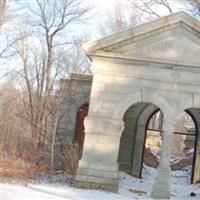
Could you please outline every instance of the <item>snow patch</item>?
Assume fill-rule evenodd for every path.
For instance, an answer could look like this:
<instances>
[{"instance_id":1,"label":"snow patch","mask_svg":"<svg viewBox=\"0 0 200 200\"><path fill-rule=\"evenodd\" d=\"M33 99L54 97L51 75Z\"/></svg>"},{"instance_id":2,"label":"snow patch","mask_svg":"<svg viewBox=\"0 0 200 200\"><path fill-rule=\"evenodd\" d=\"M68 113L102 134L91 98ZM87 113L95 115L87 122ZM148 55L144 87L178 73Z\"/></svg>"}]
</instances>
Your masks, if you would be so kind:
<instances>
[{"instance_id":1,"label":"snow patch","mask_svg":"<svg viewBox=\"0 0 200 200\"><path fill-rule=\"evenodd\" d=\"M20 184L2 183L0 185L0 200L64 200L122 200L152 200L151 195L153 184L156 174L156 169L144 165L142 179L138 179L131 176L123 172L119 172L119 189L118 193L114 193L110 192L95 190L77 189L65 183L50 184L46 182L46 177L44 182L40 184L32 184L28 183L24 185ZM171 186L172 200L185 200L200 199L200 184L192 185L188 184L188 175L190 168L180 171L172 171L171 176L172 183ZM190 197L191 191L198 195L195 197Z\"/></svg>"}]
</instances>

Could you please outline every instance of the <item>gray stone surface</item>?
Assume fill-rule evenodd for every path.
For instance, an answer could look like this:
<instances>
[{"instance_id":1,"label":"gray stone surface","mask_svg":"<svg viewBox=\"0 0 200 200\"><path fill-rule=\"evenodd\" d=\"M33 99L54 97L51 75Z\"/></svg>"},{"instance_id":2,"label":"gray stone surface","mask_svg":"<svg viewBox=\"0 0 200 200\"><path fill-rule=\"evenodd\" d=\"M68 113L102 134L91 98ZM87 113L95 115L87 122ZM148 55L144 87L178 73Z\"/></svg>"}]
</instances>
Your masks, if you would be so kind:
<instances>
[{"instance_id":1,"label":"gray stone surface","mask_svg":"<svg viewBox=\"0 0 200 200\"><path fill-rule=\"evenodd\" d=\"M90 100L89 113L84 123L86 132L85 140L82 158L79 162L79 166L74 184L78 187L106 189L113 191L117 191L118 185L118 159L121 167L123 162L127 164L126 169L138 176L141 163L142 150L141 145L144 140L144 128L151 110L155 110L155 107L139 115L141 107L136 107L139 111L134 110L133 116L129 117L134 123L126 123L130 119L123 120L125 114L130 107L139 103L154 105L162 110L165 120L164 135L161 153L161 161L157 171L157 175L154 183L152 197L159 199L169 199L170 195L170 184L169 180L170 170L170 158L172 141L172 136L177 117L185 110L192 108L200 110L200 23L196 20L185 13L180 12L140 26L124 31L115 34L96 41L87 43L85 46L86 54L92 59L92 66L93 78L90 98L88 93L90 86L87 80L82 81L76 80L66 81L63 85L67 84L66 94L69 94L72 88L76 88L77 92L74 94L79 106L85 102L83 100ZM60 130L62 134L69 133L67 142L73 139L74 126L74 122L78 106L66 106L71 103L71 99L66 95L66 102L63 102L62 113L66 110L70 117L71 122L67 121L67 116L63 119ZM195 180L200 179L199 169L200 165L200 138L198 133L195 167ZM194 114L198 121L200 118L199 114ZM131 152L133 162L130 164ZM130 130L133 129L132 136ZM130 125L130 129L126 130Z\"/></svg>"},{"instance_id":2,"label":"gray stone surface","mask_svg":"<svg viewBox=\"0 0 200 200\"><path fill-rule=\"evenodd\" d=\"M138 122L138 119L141 113L146 105L145 103L138 103L138 104L131 106L126 112L124 116L124 129L120 140L119 155L118 161L120 170L124 171L137 177L139 177L139 174L136 175L136 173L133 169L134 164L132 163L133 157L136 161L138 159L137 154L134 152L138 150L133 147L135 147L136 133L137 126ZM140 142L140 146L143 146L143 140L141 144ZM137 134L141 134L143 133L139 133ZM144 132L145 134L145 129Z\"/></svg>"},{"instance_id":3,"label":"gray stone surface","mask_svg":"<svg viewBox=\"0 0 200 200\"><path fill-rule=\"evenodd\" d=\"M58 130L58 134L61 140L62 145L61 145L63 149L62 150L64 151L68 144L72 143L74 138L75 129L76 121L76 115L78 110L83 104L88 103L90 98L91 88L92 76L87 75L73 74L72 74L70 78L70 79L65 80L61 80L60 84L61 89L64 90L64 95L59 112L59 118L61 119L59 125ZM57 140L58 148L60 148L60 142L58 141Z\"/></svg>"}]
</instances>

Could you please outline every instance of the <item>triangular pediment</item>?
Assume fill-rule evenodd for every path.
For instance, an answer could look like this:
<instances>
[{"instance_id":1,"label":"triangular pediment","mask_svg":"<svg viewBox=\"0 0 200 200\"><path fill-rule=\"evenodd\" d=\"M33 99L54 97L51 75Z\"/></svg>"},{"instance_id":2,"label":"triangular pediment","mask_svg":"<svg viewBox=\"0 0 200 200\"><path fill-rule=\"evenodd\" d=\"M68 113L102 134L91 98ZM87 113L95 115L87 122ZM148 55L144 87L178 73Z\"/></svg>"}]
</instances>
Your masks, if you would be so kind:
<instances>
[{"instance_id":1,"label":"triangular pediment","mask_svg":"<svg viewBox=\"0 0 200 200\"><path fill-rule=\"evenodd\" d=\"M139 58L144 58L158 60L174 61L192 63L199 63L200 65L200 38L199 38L195 36L190 33L185 33L180 30L177 32L173 32L173 34L159 40L159 36L152 38L150 44L148 40L145 42L144 40L141 45L140 42L136 45L137 44L131 44L114 50L114 52L130 57Z\"/></svg>"},{"instance_id":2,"label":"triangular pediment","mask_svg":"<svg viewBox=\"0 0 200 200\"><path fill-rule=\"evenodd\" d=\"M83 46L89 56L98 55L108 55L115 54L131 58L143 58L156 60L182 62L193 63L200 64L200 22L189 15L183 12L179 12L169 16L165 17L159 19L143 25L123 31L114 34L96 41L88 42Z\"/></svg>"}]
</instances>

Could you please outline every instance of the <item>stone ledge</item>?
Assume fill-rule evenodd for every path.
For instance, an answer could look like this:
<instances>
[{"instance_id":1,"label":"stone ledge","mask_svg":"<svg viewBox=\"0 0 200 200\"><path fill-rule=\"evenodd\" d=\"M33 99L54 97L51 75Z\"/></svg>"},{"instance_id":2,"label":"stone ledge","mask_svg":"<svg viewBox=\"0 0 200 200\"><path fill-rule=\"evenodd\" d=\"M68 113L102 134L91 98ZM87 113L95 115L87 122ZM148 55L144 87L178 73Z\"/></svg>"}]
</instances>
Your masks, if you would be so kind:
<instances>
[{"instance_id":1,"label":"stone ledge","mask_svg":"<svg viewBox=\"0 0 200 200\"><path fill-rule=\"evenodd\" d=\"M90 81L91 83L93 76L92 75L86 74L78 74L72 73L71 76L71 80L86 81Z\"/></svg>"},{"instance_id":2,"label":"stone ledge","mask_svg":"<svg viewBox=\"0 0 200 200\"><path fill-rule=\"evenodd\" d=\"M89 168L83 168L79 166L73 185L78 188L97 189L110 191L115 192L119 191L118 190L119 179L118 174L118 168L116 172L116 170L112 170L108 171L109 170L101 170Z\"/></svg>"},{"instance_id":3,"label":"stone ledge","mask_svg":"<svg viewBox=\"0 0 200 200\"><path fill-rule=\"evenodd\" d=\"M77 175L73 184L73 186L78 187L76 188L93 189L97 189L109 191L116 192L118 191L118 179L106 178L97 177L93 176L82 176Z\"/></svg>"},{"instance_id":4,"label":"stone ledge","mask_svg":"<svg viewBox=\"0 0 200 200\"><path fill-rule=\"evenodd\" d=\"M112 167L110 169L109 166L99 165L93 163L92 165L90 162L90 168L88 168L80 167L80 164L78 169L77 172L77 176L83 176L81 175L85 176L94 177L92 176L104 178L118 179L118 166L117 164L117 169Z\"/></svg>"}]
</instances>

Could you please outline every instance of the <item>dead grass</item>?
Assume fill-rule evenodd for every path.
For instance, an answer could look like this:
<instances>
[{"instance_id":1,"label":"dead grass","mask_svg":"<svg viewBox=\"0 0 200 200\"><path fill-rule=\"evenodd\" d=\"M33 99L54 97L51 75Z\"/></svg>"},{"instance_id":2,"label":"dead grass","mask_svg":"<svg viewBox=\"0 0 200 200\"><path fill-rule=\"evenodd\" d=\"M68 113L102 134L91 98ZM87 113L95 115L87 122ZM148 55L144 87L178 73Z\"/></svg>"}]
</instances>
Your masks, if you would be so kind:
<instances>
[{"instance_id":1,"label":"dead grass","mask_svg":"<svg viewBox=\"0 0 200 200\"><path fill-rule=\"evenodd\" d=\"M25 142L20 142L19 144L13 145L4 145L4 147L0 156L0 175L1 179L8 179L29 180L36 180L40 173L48 172L49 168L49 163L41 162L42 158L45 157L43 152L38 152L35 147L31 143Z\"/></svg>"}]
</instances>

